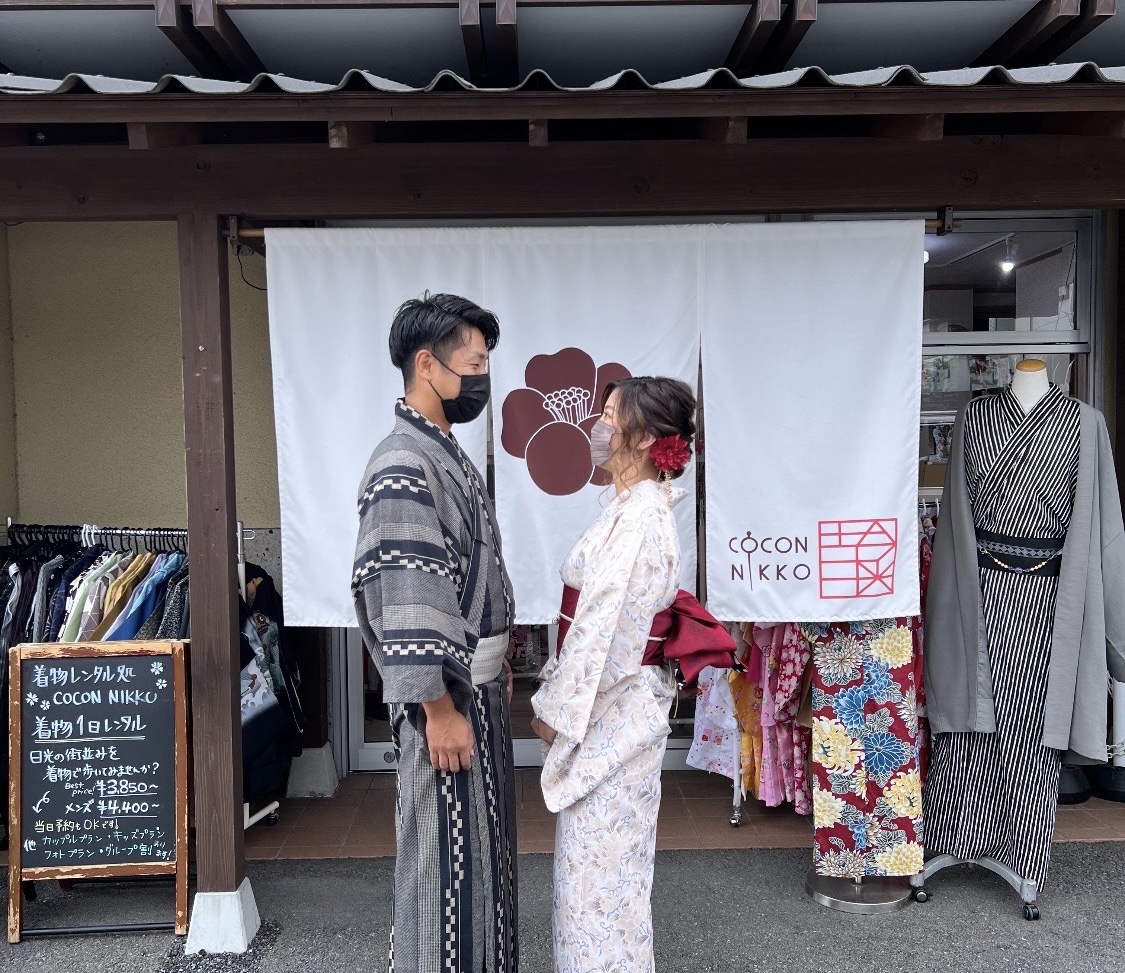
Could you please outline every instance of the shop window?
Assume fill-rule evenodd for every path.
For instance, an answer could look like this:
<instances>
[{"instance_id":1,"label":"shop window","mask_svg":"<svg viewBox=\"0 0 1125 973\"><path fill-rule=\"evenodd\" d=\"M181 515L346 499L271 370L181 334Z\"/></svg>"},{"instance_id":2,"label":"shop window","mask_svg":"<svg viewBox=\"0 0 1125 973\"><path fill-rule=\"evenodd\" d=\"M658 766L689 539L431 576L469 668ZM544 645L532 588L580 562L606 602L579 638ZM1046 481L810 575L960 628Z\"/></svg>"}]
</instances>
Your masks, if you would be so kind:
<instances>
[{"instance_id":1,"label":"shop window","mask_svg":"<svg viewBox=\"0 0 1125 973\"><path fill-rule=\"evenodd\" d=\"M1019 361L1027 357L1045 361L1050 379L1069 394L1089 402L1091 337L1093 330L1093 217L963 221L962 228L946 236L927 235L923 316L922 419L919 441L919 484L922 497L936 499L944 482L951 431L957 413L971 399L1008 386Z\"/></svg>"}]
</instances>

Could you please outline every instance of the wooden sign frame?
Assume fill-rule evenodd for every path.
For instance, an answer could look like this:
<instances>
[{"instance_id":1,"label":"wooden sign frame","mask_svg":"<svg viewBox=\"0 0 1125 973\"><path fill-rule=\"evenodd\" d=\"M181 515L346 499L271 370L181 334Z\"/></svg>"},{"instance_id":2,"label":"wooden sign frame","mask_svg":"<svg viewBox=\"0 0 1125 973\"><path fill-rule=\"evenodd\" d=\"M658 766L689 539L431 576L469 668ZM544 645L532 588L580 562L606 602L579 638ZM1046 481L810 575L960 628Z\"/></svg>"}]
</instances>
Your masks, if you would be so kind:
<instances>
[{"instance_id":1,"label":"wooden sign frame","mask_svg":"<svg viewBox=\"0 0 1125 973\"><path fill-rule=\"evenodd\" d=\"M24 930L22 883L30 880L127 878L139 876L175 875L175 924L134 924L114 925L113 930L172 928L177 936L186 935L188 920L188 759L187 685L184 641L179 641L23 644L12 648L9 654L9 780L8 943L19 943L22 934L48 934L50 930ZM169 656L172 662L175 744L175 860L171 862L21 868L22 845L21 812L22 786L22 662L31 659L61 660L70 659L113 658L123 656ZM67 932L105 932L104 926L87 929L72 929Z\"/></svg>"}]
</instances>

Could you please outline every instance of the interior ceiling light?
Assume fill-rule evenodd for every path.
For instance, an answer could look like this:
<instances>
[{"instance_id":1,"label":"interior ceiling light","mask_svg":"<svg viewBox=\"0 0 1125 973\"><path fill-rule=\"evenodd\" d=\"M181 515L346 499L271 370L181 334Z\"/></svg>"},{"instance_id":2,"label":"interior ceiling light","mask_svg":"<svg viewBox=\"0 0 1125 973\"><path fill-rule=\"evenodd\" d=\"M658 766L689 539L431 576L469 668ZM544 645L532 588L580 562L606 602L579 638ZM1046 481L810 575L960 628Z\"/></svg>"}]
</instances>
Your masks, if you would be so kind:
<instances>
[{"instance_id":1,"label":"interior ceiling light","mask_svg":"<svg viewBox=\"0 0 1125 973\"><path fill-rule=\"evenodd\" d=\"M1005 238L1005 255L1003 259L1000 263L1000 268L1004 274L1010 274L1015 268L1015 263L1012 257L1011 244L1011 237Z\"/></svg>"}]
</instances>

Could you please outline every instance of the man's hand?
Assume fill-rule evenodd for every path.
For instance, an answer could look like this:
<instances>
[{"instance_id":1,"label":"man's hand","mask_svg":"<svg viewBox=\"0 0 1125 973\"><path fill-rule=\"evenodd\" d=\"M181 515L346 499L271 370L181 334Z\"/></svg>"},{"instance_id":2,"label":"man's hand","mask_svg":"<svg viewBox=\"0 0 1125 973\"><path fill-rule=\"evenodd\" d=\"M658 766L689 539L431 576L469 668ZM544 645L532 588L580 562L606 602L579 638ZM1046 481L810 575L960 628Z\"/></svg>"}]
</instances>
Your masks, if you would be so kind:
<instances>
[{"instance_id":1,"label":"man's hand","mask_svg":"<svg viewBox=\"0 0 1125 973\"><path fill-rule=\"evenodd\" d=\"M474 748L474 739L471 726L456 708L447 691L442 697L437 700L423 704L427 719L425 737L431 762L436 770L455 772L469 768Z\"/></svg>"},{"instance_id":2,"label":"man's hand","mask_svg":"<svg viewBox=\"0 0 1125 973\"><path fill-rule=\"evenodd\" d=\"M549 745L553 744L556 736L556 731L551 727L545 724L536 717L531 720L531 727L536 736Z\"/></svg>"}]
</instances>

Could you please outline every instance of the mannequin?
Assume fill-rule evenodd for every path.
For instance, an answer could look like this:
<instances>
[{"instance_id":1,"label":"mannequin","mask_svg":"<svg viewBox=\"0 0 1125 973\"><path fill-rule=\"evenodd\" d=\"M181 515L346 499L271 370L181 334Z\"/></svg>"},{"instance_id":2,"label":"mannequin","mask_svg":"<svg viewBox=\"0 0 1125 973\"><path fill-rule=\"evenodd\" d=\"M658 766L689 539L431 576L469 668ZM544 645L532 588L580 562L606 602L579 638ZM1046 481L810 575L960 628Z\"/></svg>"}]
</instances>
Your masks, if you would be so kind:
<instances>
[{"instance_id":1,"label":"mannequin","mask_svg":"<svg viewBox=\"0 0 1125 973\"><path fill-rule=\"evenodd\" d=\"M956 421L926 598L925 633L927 715L935 738L923 800L928 851L935 855L916 884L919 901L926 893L920 882L947 866L971 860L1002 875L1023 897L1025 919L1039 918L1035 900L1048 871L1062 760L1094 764L1107 762L1107 677L1125 681L1125 530L1109 438L1103 414L1051 385L1043 362L1031 359L1018 364L1011 387L970 400Z\"/></svg>"},{"instance_id":2,"label":"mannequin","mask_svg":"<svg viewBox=\"0 0 1125 973\"><path fill-rule=\"evenodd\" d=\"M1026 359L1018 362L1011 385L1011 389L1025 414L1029 413L1051 388L1045 363L1037 359Z\"/></svg>"},{"instance_id":3,"label":"mannequin","mask_svg":"<svg viewBox=\"0 0 1125 973\"><path fill-rule=\"evenodd\" d=\"M1011 386L1012 392L1020 404L1025 414L1030 413L1034 407L1051 388L1045 363L1037 359L1026 359L1018 362ZM1058 804L1077 804L1088 800L1091 795L1091 789L1082 767L1064 764L1060 775Z\"/></svg>"},{"instance_id":4,"label":"mannequin","mask_svg":"<svg viewBox=\"0 0 1125 973\"><path fill-rule=\"evenodd\" d=\"M1063 550L1073 512L1080 457L1081 405L1050 384L1043 361L1020 361L1009 389L971 401L959 418L946 486L949 503L936 540L926 611L927 703L936 732L924 800L928 849L938 857L926 871L962 861L973 861L999 872L1022 893L1030 919L1039 916L1034 902L1047 876L1058 795L1062 745L1048 740L1052 711L1048 696ZM974 635L971 652L964 652L966 640L950 637L946 621L952 616ZM950 559L957 561L955 583L947 586ZM971 688L950 675L973 673ZM958 543L963 543L969 557L959 561ZM970 708L965 702L972 691L977 694Z\"/></svg>"}]
</instances>

